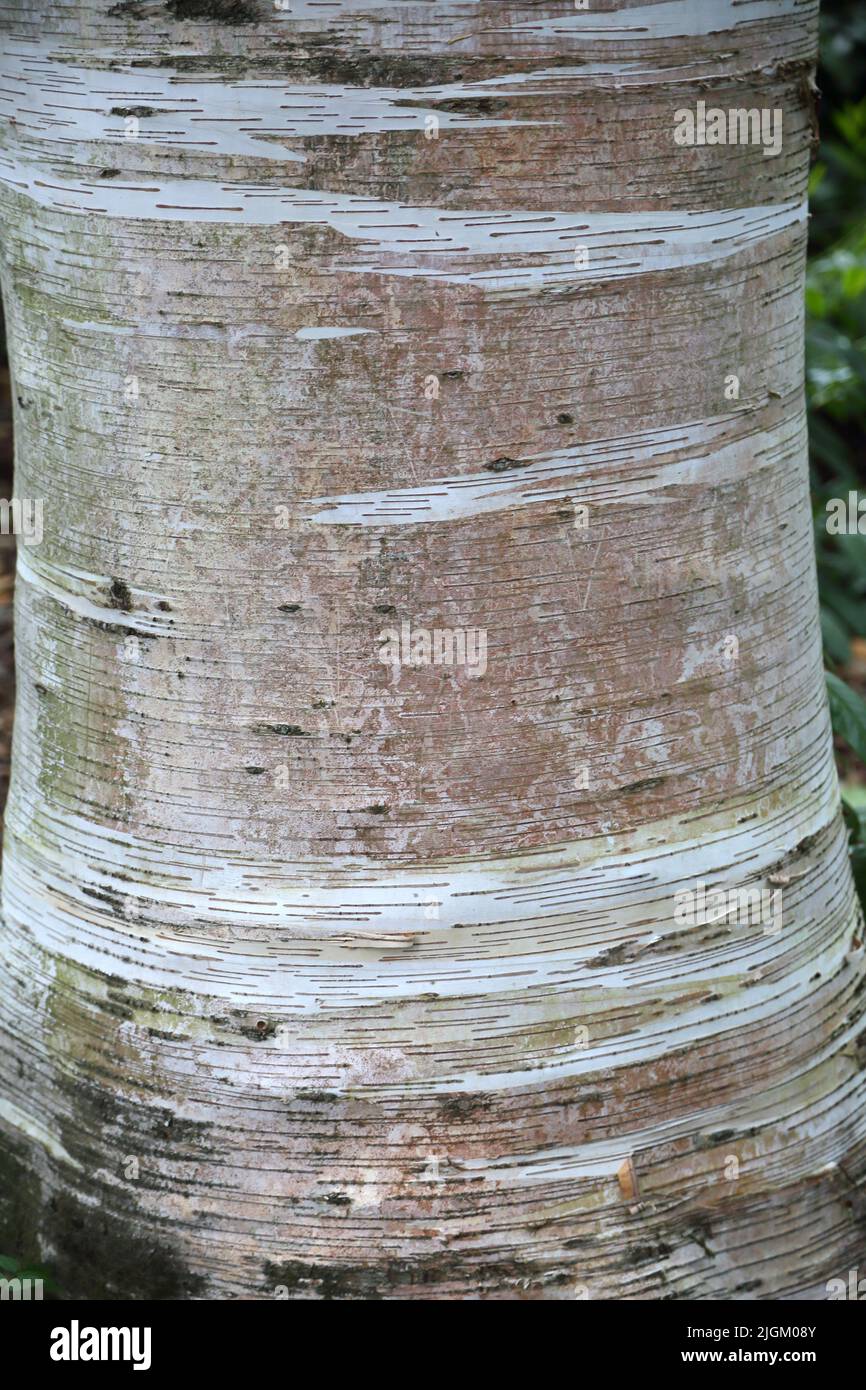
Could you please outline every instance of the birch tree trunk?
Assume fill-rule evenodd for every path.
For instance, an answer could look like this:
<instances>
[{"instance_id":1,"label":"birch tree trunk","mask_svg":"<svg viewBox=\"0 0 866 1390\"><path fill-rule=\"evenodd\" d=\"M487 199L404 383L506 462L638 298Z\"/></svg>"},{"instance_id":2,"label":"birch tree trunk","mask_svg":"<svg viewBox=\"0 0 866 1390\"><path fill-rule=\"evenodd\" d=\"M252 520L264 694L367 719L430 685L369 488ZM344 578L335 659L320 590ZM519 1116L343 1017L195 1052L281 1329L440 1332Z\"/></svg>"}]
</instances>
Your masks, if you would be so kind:
<instances>
[{"instance_id":1,"label":"birch tree trunk","mask_svg":"<svg viewBox=\"0 0 866 1390\"><path fill-rule=\"evenodd\" d=\"M16 0L4 11L3 288L16 392L16 499L44 500L44 534L20 539L17 595L18 699L3 878L2 1095L4 1249L48 1262L68 1295L112 1298L819 1298L864 1255L864 953L841 821L821 669L802 392L802 297L817 8L808 0L679 0L577 9L569 0L289 0L284 10L257 0ZM761 139L679 142L697 105L783 115L781 148ZM685 910L705 890L764 892L771 917Z\"/></svg>"}]
</instances>

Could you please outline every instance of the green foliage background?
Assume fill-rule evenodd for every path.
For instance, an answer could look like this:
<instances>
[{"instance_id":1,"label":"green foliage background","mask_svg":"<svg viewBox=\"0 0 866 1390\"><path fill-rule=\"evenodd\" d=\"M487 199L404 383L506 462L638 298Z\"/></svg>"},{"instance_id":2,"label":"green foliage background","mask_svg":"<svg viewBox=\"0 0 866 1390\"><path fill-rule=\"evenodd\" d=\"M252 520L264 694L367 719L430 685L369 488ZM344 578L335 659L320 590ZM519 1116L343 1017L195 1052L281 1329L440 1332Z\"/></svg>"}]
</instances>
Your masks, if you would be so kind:
<instances>
[{"instance_id":1,"label":"green foliage background","mask_svg":"<svg viewBox=\"0 0 866 1390\"><path fill-rule=\"evenodd\" d=\"M866 4L835 1L824 11L818 84L820 89L821 147L811 175L810 255L807 274L806 380L809 407L814 509L825 646L831 665L843 665L849 660L851 636L866 637L866 535L829 537L826 528L826 501L831 497L844 497L862 487L866 438Z\"/></svg>"},{"instance_id":2,"label":"green foliage background","mask_svg":"<svg viewBox=\"0 0 866 1390\"><path fill-rule=\"evenodd\" d=\"M806 291L806 384L809 415L811 478L822 624L830 703L851 838L852 864L862 900L866 902L866 670L855 639L866 639L866 534L830 536L827 529L827 501L854 492L866 500L866 7L861 0L825 0L822 13L819 70L821 146L810 177L811 224Z\"/></svg>"}]
</instances>

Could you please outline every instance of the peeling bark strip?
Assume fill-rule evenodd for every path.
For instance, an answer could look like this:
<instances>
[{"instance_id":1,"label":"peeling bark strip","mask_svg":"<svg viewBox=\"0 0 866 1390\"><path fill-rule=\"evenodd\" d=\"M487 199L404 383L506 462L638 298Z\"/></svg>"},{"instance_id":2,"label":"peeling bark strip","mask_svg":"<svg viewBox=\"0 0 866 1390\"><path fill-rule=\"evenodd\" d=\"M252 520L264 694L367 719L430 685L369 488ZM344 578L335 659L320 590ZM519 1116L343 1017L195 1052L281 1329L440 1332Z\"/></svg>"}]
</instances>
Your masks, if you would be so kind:
<instances>
[{"instance_id":1,"label":"peeling bark strip","mask_svg":"<svg viewBox=\"0 0 866 1390\"><path fill-rule=\"evenodd\" d=\"M285 12L257 0L132 0L30 8L21 0L5 12L0 153L3 286L17 396L17 495L44 500L44 539L18 551L19 696L4 872L0 1038L3 1248L50 1262L68 1294L116 1297L819 1298L864 1257L864 954L841 826L821 674L802 405L802 280L816 6L791 0L695 0L601 7L511 0L294 0ZM782 111L782 148L675 143L675 112L706 107ZM485 667L379 658L382 631L484 635ZM779 893L782 925L676 914L683 893Z\"/></svg>"}]
</instances>

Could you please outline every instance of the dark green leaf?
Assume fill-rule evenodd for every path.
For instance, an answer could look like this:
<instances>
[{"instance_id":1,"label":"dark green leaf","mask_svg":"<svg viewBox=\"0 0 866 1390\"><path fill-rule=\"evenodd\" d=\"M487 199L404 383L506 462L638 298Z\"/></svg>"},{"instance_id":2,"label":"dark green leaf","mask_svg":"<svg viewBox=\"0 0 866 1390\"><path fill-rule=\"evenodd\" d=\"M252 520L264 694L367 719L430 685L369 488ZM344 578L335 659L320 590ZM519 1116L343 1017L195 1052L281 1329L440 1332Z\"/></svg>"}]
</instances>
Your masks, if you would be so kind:
<instances>
[{"instance_id":1,"label":"dark green leaf","mask_svg":"<svg viewBox=\"0 0 866 1390\"><path fill-rule=\"evenodd\" d=\"M845 740L861 761L866 762L866 701L840 678L829 672L825 672L833 731Z\"/></svg>"}]
</instances>

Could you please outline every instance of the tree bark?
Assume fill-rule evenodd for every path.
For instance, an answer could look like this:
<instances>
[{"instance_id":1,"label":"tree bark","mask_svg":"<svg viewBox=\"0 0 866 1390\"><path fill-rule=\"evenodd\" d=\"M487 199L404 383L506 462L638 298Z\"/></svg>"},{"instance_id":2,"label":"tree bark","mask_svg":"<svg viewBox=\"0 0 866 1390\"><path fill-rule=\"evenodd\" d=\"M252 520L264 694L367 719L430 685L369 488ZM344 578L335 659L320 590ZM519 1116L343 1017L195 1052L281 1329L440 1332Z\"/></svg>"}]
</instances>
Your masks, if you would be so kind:
<instances>
[{"instance_id":1,"label":"tree bark","mask_svg":"<svg viewBox=\"0 0 866 1390\"><path fill-rule=\"evenodd\" d=\"M808 488L802 373L802 302L816 7L791 0L689 0L580 11L565 0L292 0L284 12L257 0L47 0L38 16L21 0L4 12L3 287L16 398L16 497L44 500L44 539L20 544L16 628L19 689L3 877L2 1082L3 1240L12 1253L49 1262L68 1295L117 1298L815 1298L864 1256L864 951L841 821L823 684ZM698 105L783 112L783 145L676 143L676 113ZM701 887L782 893L782 921L681 920L679 896Z\"/></svg>"}]
</instances>

